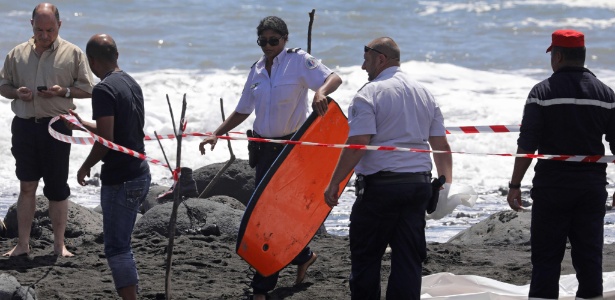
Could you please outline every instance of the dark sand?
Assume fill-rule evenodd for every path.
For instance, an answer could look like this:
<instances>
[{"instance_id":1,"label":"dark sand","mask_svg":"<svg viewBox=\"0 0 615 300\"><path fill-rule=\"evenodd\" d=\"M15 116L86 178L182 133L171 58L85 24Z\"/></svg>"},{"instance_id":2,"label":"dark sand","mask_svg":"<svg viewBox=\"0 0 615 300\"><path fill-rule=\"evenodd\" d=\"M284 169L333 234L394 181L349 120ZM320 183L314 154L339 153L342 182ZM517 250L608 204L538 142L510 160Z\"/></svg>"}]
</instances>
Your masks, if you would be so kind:
<instances>
[{"instance_id":1,"label":"dark sand","mask_svg":"<svg viewBox=\"0 0 615 300\"><path fill-rule=\"evenodd\" d=\"M39 299L117 299L109 269L104 255L101 240L93 237L84 241L77 247L68 246L77 255L69 259L51 255L53 245L48 240L34 240L30 257L0 258L1 272L15 276L22 285L34 288ZM235 252L235 237L223 236L182 235L176 238L173 253L173 263L170 289L173 299L246 299L252 272L248 266ZM448 272L460 275L478 275L517 285L526 285L531 277L530 246L462 246L446 244L429 244L428 249L428 258L424 265L423 274L427 275L440 272ZM293 286L296 266L289 266L281 272L278 285L270 295L270 299L349 299L348 280L350 265L347 237L324 235L314 238L310 245L320 256L310 268L306 280L299 286ZM154 233L148 236L133 236L133 246L140 276L141 299L165 299L165 267L167 239ZM604 272L615 271L615 245L605 245L604 256ZM390 268L390 256L385 254L382 267L383 281L383 292L386 285L386 275ZM574 273L567 253L563 266L563 274ZM2 252L13 246L15 239L2 239Z\"/></svg>"}]
</instances>

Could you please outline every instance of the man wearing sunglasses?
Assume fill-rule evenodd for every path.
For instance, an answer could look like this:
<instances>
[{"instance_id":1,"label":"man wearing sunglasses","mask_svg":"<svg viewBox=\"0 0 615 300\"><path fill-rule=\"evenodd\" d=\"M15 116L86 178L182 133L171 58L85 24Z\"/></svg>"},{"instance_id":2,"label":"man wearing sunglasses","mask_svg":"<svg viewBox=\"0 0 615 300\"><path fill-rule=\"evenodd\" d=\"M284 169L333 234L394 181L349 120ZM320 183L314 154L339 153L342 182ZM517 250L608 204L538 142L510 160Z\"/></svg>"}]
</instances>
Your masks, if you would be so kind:
<instances>
[{"instance_id":1,"label":"man wearing sunglasses","mask_svg":"<svg viewBox=\"0 0 615 300\"><path fill-rule=\"evenodd\" d=\"M351 260L351 273L349 282L352 299L381 300L380 276L381 260L387 246L391 247L391 267L385 299L420 299L422 262L426 257L425 226L425 213L432 191L430 180L433 162L428 152L369 151L353 149L343 149L330 183L324 194L325 202L332 207L338 204L339 185L353 168L357 176L356 189L357 198L351 211L349 233ZM364 47L364 60L362 68L367 71L369 82L358 91L349 107L349 136L346 143L352 144L405 147L426 150L437 150L450 151L441 111L430 92L400 69L400 49L391 38L378 38ZM439 175L445 175L447 183L452 181L452 157L450 153L432 154Z\"/></svg>"},{"instance_id":2,"label":"man wearing sunglasses","mask_svg":"<svg viewBox=\"0 0 615 300\"><path fill-rule=\"evenodd\" d=\"M328 105L326 96L335 91L342 82L340 77L305 51L296 48L292 49L286 48L289 33L285 22L278 17L270 16L261 20L257 28L257 42L264 54L252 67L235 111L213 132L213 136L205 138L199 145L200 153L205 155L205 144L211 144L212 151L217 143L216 136L223 135L243 122L254 110L255 118L253 126L254 136L275 139L289 139L308 117L308 89L315 91L311 107L321 116L326 113ZM257 186L282 150L284 145L263 143L254 147L250 147L251 157L257 152L255 181ZM268 292L274 289L278 279L278 273L268 277L256 273L251 284L254 294L253 299L265 299ZM295 284L303 282L307 269L318 257L307 246L291 263L298 266Z\"/></svg>"}]
</instances>

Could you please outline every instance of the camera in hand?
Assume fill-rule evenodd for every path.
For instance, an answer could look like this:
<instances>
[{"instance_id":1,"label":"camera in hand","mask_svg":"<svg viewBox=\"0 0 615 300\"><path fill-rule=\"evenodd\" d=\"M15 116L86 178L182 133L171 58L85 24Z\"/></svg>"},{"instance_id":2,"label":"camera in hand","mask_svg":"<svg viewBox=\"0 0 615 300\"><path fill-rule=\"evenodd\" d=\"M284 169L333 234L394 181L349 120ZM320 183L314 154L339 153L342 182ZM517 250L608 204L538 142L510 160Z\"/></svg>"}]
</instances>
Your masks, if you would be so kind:
<instances>
[{"instance_id":1,"label":"camera in hand","mask_svg":"<svg viewBox=\"0 0 615 300\"><path fill-rule=\"evenodd\" d=\"M45 86L37 86L37 90L40 91L47 90L47 87Z\"/></svg>"}]
</instances>

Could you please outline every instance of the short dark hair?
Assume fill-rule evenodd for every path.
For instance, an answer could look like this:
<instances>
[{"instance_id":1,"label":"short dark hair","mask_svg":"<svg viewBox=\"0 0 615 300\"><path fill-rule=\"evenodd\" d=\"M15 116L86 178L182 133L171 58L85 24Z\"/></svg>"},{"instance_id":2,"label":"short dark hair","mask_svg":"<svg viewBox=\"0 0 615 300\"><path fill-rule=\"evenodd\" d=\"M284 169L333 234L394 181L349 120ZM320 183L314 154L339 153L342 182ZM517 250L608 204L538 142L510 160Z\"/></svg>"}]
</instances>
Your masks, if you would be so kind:
<instances>
[{"instance_id":1,"label":"short dark hair","mask_svg":"<svg viewBox=\"0 0 615 300\"><path fill-rule=\"evenodd\" d=\"M574 62L572 63L580 64L584 64L586 56L586 47L577 47L573 48L567 47L553 46L551 50L552 53L561 53L565 61Z\"/></svg>"},{"instance_id":2,"label":"short dark hair","mask_svg":"<svg viewBox=\"0 0 615 300\"><path fill-rule=\"evenodd\" d=\"M56 6L52 6L52 9L56 18L57 21L60 22L60 18L59 11ZM32 19L34 19L35 18L37 14L37 10L39 7L39 5L37 5L34 9L32 13Z\"/></svg>"},{"instance_id":3,"label":"short dark hair","mask_svg":"<svg viewBox=\"0 0 615 300\"><path fill-rule=\"evenodd\" d=\"M266 30L272 30L281 35L282 36L288 36L289 32L286 24L281 18L274 16L269 16L262 19L257 27L257 35L259 36Z\"/></svg>"},{"instance_id":4,"label":"short dark hair","mask_svg":"<svg viewBox=\"0 0 615 300\"><path fill-rule=\"evenodd\" d=\"M105 62L117 62L117 53L118 55L117 47L114 41L112 40L106 43L100 43L99 41L92 39L89 40L86 46L86 54L89 58Z\"/></svg>"}]
</instances>

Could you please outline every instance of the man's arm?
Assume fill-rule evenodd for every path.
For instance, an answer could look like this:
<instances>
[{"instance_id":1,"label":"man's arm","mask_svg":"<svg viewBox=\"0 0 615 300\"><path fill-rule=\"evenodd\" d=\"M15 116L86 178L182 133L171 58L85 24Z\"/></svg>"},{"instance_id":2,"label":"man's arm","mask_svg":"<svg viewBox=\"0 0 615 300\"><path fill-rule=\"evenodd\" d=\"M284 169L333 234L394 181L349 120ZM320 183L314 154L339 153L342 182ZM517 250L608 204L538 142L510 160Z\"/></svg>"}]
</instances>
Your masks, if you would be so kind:
<instances>
[{"instance_id":1,"label":"man's arm","mask_svg":"<svg viewBox=\"0 0 615 300\"><path fill-rule=\"evenodd\" d=\"M26 87L22 87L16 88L10 85L6 84L1 86L0 87L0 95L8 99L19 99L23 101L30 101L33 99L33 95L31 90L30 89Z\"/></svg>"},{"instance_id":2,"label":"man's arm","mask_svg":"<svg viewBox=\"0 0 615 300\"><path fill-rule=\"evenodd\" d=\"M452 171L452 154L450 153L451 149L446 137L447 136L430 136L428 141L430 145L433 150L442 151L446 151L449 153L433 153L433 157L436 167L439 176L444 175L447 183L451 183L453 178Z\"/></svg>"},{"instance_id":3,"label":"man's arm","mask_svg":"<svg viewBox=\"0 0 615 300\"><path fill-rule=\"evenodd\" d=\"M512 185L520 185L521 182L527 170L532 163L532 159L528 158L515 158L515 161L512 175L510 183ZM519 188L510 188L508 193L507 200L511 209L516 211L523 210L521 203L521 192ZM518 146L517 154L531 154L535 152L527 151Z\"/></svg>"},{"instance_id":4,"label":"man's arm","mask_svg":"<svg viewBox=\"0 0 615 300\"><path fill-rule=\"evenodd\" d=\"M73 116L89 131L95 134L98 134L97 127L96 123L92 122L84 121L79 115L79 114L74 111L70 109L69 110L69 114ZM82 129L66 121L65 120L65 125L69 128L73 130L82 130Z\"/></svg>"},{"instance_id":5,"label":"man's arm","mask_svg":"<svg viewBox=\"0 0 615 300\"><path fill-rule=\"evenodd\" d=\"M74 87L70 87L71 93L71 98L82 99L87 98L91 98L91 93L89 93L80 89L81 88ZM66 90L63 92L66 93Z\"/></svg>"},{"instance_id":6,"label":"man's arm","mask_svg":"<svg viewBox=\"0 0 615 300\"><path fill-rule=\"evenodd\" d=\"M93 146L90 153L78 171L77 176L78 183L83 186L86 185L85 178L90 176L90 169L95 165L108 153L109 150L110 149L97 142ZM104 117L99 117L96 121L96 128L99 136L109 141L114 141L113 129L114 131L114 116L106 116Z\"/></svg>"},{"instance_id":7,"label":"man's arm","mask_svg":"<svg viewBox=\"0 0 615 300\"><path fill-rule=\"evenodd\" d=\"M339 185L354 168L358 163L367 150L344 148L341 153L337 164L332 176L329 184L324 193L326 203L331 207L338 205ZM371 140L371 135L359 135L357 136L352 136L347 139L346 144L368 145Z\"/></svg>"},{"instance_id":8,"label":"man's arm","mask_svg":"<svg viewBox=\"0 0 615 300\"><path fill-rule=\"evenodd\" d=\"M81 98L79 99L86 98L91 98L91 93L86 92L76 87L66 87L62 87L58 85L54 85L47 91L42 91L41 93L46 95L49 97L57 96L58 97L65 97L68 90L68 88L70 88L70 98L76 98L74 99Z\"/></svg>"}]
</instances>

